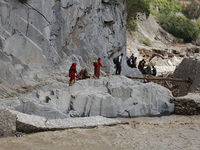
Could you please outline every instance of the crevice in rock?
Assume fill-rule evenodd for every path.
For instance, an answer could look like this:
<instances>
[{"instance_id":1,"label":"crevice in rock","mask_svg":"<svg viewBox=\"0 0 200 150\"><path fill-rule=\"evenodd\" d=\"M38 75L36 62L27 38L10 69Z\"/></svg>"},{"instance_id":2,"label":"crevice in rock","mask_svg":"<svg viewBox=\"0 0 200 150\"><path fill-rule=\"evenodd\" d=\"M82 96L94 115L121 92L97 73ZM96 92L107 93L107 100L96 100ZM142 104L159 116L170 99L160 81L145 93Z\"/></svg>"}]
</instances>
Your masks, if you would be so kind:
<instances>
[{"instance_id":1,"label":"crevice in rock","mask_svg":"<svg viewBox=\"0 0 200 150\"><path fill-rule=\"evenodd\" d=\"M68 112L70 111L74 111L75 110L74 107L73 101L71 99L69 107Z\"/></svg>"},{"instance_id":2,"label":"crevice in rock","mask_svg":"<svg viewBox=\"0 0 200 150\"><path fill-rule=\"evenodd\" d=\"M30 5L26 2L24 4L28 6L30 8L34 10L38 13L51 25L51 23L42 13L32 6Z\"/></svg>"},{"instance_id":3,"label":"crevice in rock","mask_svg":"<svg viewBox=\"0 0 200 150\"><path fill-rule=\"evenodd\" d=\"M110 25L115 24L115 20L114 22L113 20L108 22L104 21L104 23L103 27L109 26Z\"/></svg>"},{"instance_id":4,"label":"crevice in rock","mask_svg":"<svg viewBox=\"0 0 200 150\"><path fill-rule=\"evenodd\" d=\"M45 101L46 103L50 103L48 102L52 99L48 96L46 96Z\"/></svg>"},{"instance_id":5,"label":"crevice in rock","mask_svg":"<svg viewBox=\"0 0 200 150\"><path fill-rule=\"evenodd\" d=\"M86 112L86 108L88 103L88 99L86 99L86 102L84 106L84 110L81 116L82 117L87 117Z\"/></svg>"},{"instance_id":6,"label":"crevice in rock","mask_svg":"<svg viewBox=\"0 0 200 150\"><path fill-rule=\"evenodd\" d=\"M103 107L102 109L103 102L103 99L101 99L100 106L100 114L102 117L102 111Z\"/></svg>"},{"instance_id":7,"label":"crevice in rock","mask_svg":"<svg viewBox=\"0 0 200 150\"><path fill-rule=\"evenodd\" d=\"M3 43L1 39L0 40L0 50L4 49L3 48Z\"/></svg>"},{"instance_id":8,"label":"crevice in rock","mask_svg":"<svg viewBox=\"0 0 200 150\"><path fill-rule=\"evenodd\" d=\"M27 23L28 21L26 31L25 35L27 35L29 27L29 9L27 12ZM32 23L32 22L31 21L31 23Z\"/></svg>"},{"instance_id":9,"label":"crevice in rock","mask_svg":"<svg viewBox=\"0 0 200 150\"><path fill-rule=\"evenodd\" d=\"M129 117L130 119L131 117L130 112L127 110L124 111L127 112Z\"/></svg>"},{"instance_id":10,"label":"crevice in rock","mask_svg":"<svg viewBox=\"0 0 200 150\"><path fill-rule=\"evenodd\" d=\"M88 112L88 116L90 116L91 109L93 104L93 99L91 102L90 108Z\"/></svg>"}]
</instances>

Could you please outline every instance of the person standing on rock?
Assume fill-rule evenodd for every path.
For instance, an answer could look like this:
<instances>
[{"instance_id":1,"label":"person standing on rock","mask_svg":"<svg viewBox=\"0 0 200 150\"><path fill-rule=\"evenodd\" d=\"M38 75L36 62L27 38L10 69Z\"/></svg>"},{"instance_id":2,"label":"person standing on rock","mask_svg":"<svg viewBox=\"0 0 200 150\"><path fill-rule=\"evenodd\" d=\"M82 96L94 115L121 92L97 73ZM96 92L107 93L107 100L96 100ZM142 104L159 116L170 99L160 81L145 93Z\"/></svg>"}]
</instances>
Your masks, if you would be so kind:
<instances>
[{"instance_id":1,"label":"person standing on rock","mask_svg":"<svg viewBox=\"0 0 200 150\"><path fill-rule=\"evenodd\" d=\"M94 74L99 80L100 76L100 68L101 66L104 67L106 66L103 66L101 62L101 58L98 58L98 60L94 65L95 69L94 67Z\"/></svg>"},{"instance_id":2,"label":"person standing on rock","mask_svg":"<svg viewBox=\"0 0 200 150\"><path fill-rule=\"evenodd\" d=\"M70 79L69 81L69 85L70 87L73 80L75 81L76 77L75 74L77 74L76 65L78 64L74 63L73 63L70 68L69 71L69 75Z\"/></svg>"},{"instance_id":3,"label":"person standing on rock","mask_svg":"<svg viewBox=\"0 0 200 150\"><path fill-rule=\"evenodd\" d=\"M122 54L117 57L116 68L116 75L120 75L121 73L121 67L123 54L124 53L120 53Z\"/></svg>"}]
</instances>

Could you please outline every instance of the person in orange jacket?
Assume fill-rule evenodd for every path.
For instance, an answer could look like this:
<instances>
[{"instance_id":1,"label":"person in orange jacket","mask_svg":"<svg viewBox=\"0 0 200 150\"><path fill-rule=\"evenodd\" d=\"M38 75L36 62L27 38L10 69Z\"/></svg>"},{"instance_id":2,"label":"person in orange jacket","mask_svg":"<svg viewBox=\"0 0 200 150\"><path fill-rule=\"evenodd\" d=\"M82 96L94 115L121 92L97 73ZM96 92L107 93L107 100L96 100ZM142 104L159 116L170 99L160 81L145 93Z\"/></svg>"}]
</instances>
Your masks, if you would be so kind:
<instances>
[{"instance_id":1,"label":"person in orange jacket","mask_svg":"<svg viewBox=\"0 0 200 150\"><path fill-rule=\"evenodd\" d=\"M94 62L94 68L95 66L94 70L94 74L99 80L100 74L100 68L101 66L104 67L106 66L103 66L101 62L101 58L98 58L98 60L95 64Z\"/></svg>"}]
</instances>

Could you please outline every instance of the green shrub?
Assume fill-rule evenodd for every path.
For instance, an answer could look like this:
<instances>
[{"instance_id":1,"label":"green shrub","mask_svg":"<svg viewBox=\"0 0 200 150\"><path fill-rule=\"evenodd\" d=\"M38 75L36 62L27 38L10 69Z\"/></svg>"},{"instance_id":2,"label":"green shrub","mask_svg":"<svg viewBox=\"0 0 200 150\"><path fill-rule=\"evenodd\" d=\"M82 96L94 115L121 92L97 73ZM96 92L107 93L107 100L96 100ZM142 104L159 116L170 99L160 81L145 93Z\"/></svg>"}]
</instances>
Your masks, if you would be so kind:
<instances>
[{"instance_id":1,"label":"green shrub","mask_svg":"<svg viewBox=\"0 0 200 150\"><path fill-rule=\"evenodd\" d=\"M190 4L186 5L182 5L182 10L183 8L182 12L187 18L192 19L198 19L200 16L200 6L196 1L192 1Z\"/></svg>"},{"instance_id":2,"label":"green shrub","mask_svg":"<svg viewBox=\"0 0 200 150\"><path fill-rule=\"evenodd\" d=\"M146 38L145 40L140 39L139 42L148 46L152 46L152 44L150 40L151 39Z\"/></svg>"},{"instance_id":3,"label":"green shrub","mask_svg":"<svg viewBox=\"0 0 200 150\"><path fill-rule=\"evenodd\" d=\"M133 17L129 17L131 18L127 19L127 26L126 26L129 31L136 31L137 29L137 22L135 18Z\"/></svg>"},{"instance_id":4,"label":"green shrub","mask_svg":"<svg viewBox=\"0 0 200 150\"><path fill-rule=\"evenodd\" d=\"M196 25L200 30L200 19L196 24Z\"/></svg>"},{"instance_id":5,"label":"green shrub","mask_svg":"<svg viewBox=\"0 0 200 150\"><path fill-rule=\"evenodd\" d=\"M178 43L182 44L184 41L184 39L179 38L178 41Z\"/></svg>"},{"instance_id":6,"label":"green shrub","mask_svg":"<svg viewBox=\"0 0 200 150\"><path fill-rule=\"evenodd\" d=\"M146 38L145 41L143 41L144 44L148 46L152 46L152 44L150 40L151 39Z\"/></svg>"},{"instance_id":7,"label":"green shrub","mask_svg":"<svg viewBox=\"0 0 200 150\"><path fill-rule=\"evenodd\" d=\"M138 41L143 44L143 40L141 39Z\"/></svg>"},{"instance_id":8,"label":"green shrub","mask_svg":"<svg viewBox=\"0 0 200 150\"><path fill-rule=\"evenodd\" d=\"M152 0L151 3L151 5L154 7L151 7L151 13L154 13L156 7L155 7L156 5L159 9L159 13L163 14L167 14L172 12L174 13L181 12L182 10L181 6L178 4L177 0Z\"/></svg>"},{"instance_id":9,"label":"green shrub","mask_svg":"<svg viewBox=\"0 0 200 150\"><path fill-rule=\"evenodd\" d=\"M190 20L185 17L173 15L161 15L159 19L160 25L168 32L175 36L175 37L184 39L185 42L190 42L195 40L198 39L199 34L200 32L197 26Z\"/></svg>"}]
</instances>

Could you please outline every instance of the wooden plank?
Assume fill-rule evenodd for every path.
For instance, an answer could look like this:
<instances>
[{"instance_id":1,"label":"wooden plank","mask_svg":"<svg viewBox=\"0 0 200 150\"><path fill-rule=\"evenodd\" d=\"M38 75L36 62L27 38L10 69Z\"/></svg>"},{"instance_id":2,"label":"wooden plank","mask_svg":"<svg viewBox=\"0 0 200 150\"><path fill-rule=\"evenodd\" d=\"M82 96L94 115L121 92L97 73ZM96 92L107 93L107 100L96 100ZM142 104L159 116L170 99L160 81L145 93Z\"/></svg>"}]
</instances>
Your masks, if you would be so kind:
<instances>
[{"instance_id":1,"label":"wooden plank","mask_svg":"<svg viewBox=\"0 0 200 150\"><path fill-rule=\"evenodd\" d=\"M141 77L127 76L128 78L135 79L142 79L155 80L163 80L170 81L183 82L190 83L190 84L194 81L189 77L188 79L184 79L172 78L165 78L157 77L153 78L149 77Z\"/></svg>"}]
</instances>

